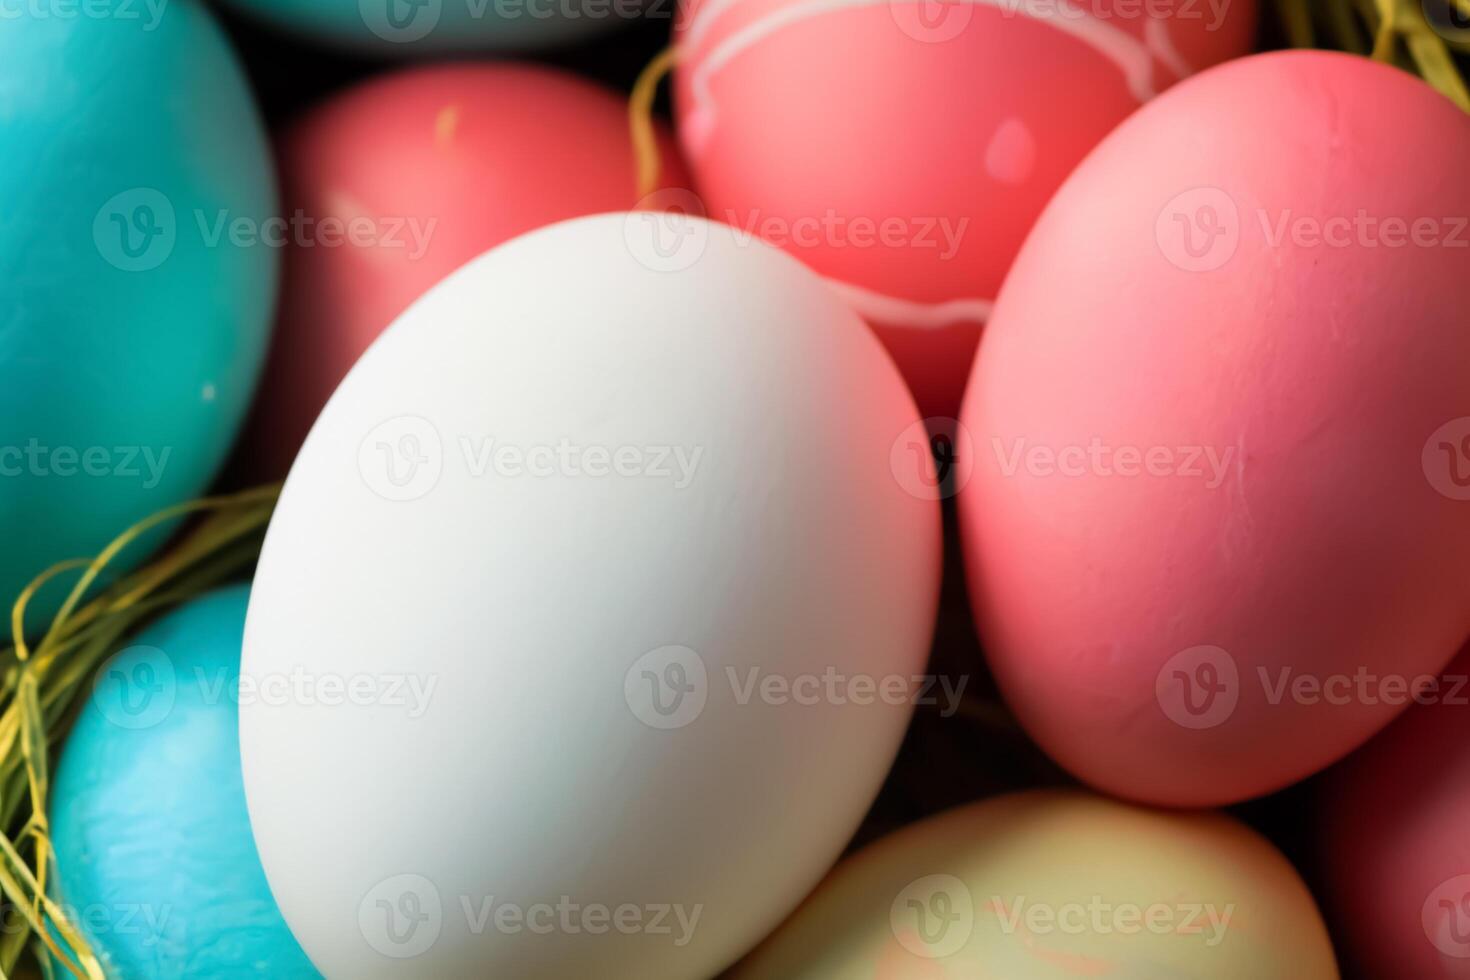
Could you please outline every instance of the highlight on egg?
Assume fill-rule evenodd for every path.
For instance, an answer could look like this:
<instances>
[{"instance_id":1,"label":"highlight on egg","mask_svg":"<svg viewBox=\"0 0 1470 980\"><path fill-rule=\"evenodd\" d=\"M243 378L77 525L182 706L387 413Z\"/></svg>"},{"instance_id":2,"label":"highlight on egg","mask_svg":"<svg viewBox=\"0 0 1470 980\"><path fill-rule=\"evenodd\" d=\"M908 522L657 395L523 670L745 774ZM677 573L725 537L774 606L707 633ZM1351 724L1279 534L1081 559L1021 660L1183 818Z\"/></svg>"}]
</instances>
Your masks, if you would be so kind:
<instances>
[{"instance_id":1,"label":"highlight on egg","mask_svg":"<svg viewBox=\"0 0 1470 980\"><path fill-rule=\"evenodd\" d=\"M919 0L813 2L809 0L698 0L682 4L675 36L678 58L674 82L676 128L708 215L787 248L821 274L874 326L900 365L926 416L956 417L979 333L1012 260L1047 200L1091 148L1130 113L1183 77L1250 50L1257 10L1254 2L1140 4L1116 0L999 3Z\"/></svg>"},{"instance_id":2,"label":"highlight on egg","mask_svg":"<svg viewBox=\"0 0 1470 980\"><path fill-rule=\"evenodd\" d=\"M1152 811L1076 791L1037 791L1000 796L953 809L901 829L844 860L777 931L731 971L732 978L822 977L826 980L937 980L941 978L1005 977L1009 980L1060 980L1080 976L1116 976L1139 980L1237 980L1335 980L1339 975L1325 926L1310 893L1288 861L1266 840L1233 818L1217 814Z\"/></svg>"},{"instance_id":3,"label":"highlight on egg","mask_svg":"<svg viewBox=\"0 0 1470 980\"><path fill-rule=\"evenodd\" d=\"M1470 338L1459 293L1470 251L1455 247L1453 216L1470 214L1470 187L1457 174L1470 149L1470 118L1416 77L1364 58L1326 52L1279 52L1233 61L1183 83L1131 116L1084 161L1052 200L1013 266L981 345L961 418L977 454L959 509L969 588L985 651L1007 700L1039 745L1088 784L1125 797L1171 805L1221 805L1269 793L1321 770L1364 742L1403 709L1377 692L1390 679L1440 671L1470 633L1470 517L1440 448L1456 445L1470 411Z\"/></svg>"},{"instance_id":4,"label":"highlight on egg","mask_svg":"<svg viewBox=\"0 0 1470 980\"><path fill-rule=\"evenodd\" d=\"M294 934L324 974L360 977L446 975L710 977L775 927L836 859L876 795L906 728L934 626L940 571L940 519L936 498L907 490L891 468L890 447L921 423L912 399L877 339L807 268L775 248L704 220L629 211L557 223L489 251L431 290L374 343L333 395L297 458L272 521L254 583L243 655L245 674L353 677L431 692L415 704L371 696L331 709L300 703L243 705L240 742L251 818L271 887ZM676 930L540 928L562 905L599 918L659 916ZM832 676L851 697L802 694Z\"/></svg>"}]
</instances>

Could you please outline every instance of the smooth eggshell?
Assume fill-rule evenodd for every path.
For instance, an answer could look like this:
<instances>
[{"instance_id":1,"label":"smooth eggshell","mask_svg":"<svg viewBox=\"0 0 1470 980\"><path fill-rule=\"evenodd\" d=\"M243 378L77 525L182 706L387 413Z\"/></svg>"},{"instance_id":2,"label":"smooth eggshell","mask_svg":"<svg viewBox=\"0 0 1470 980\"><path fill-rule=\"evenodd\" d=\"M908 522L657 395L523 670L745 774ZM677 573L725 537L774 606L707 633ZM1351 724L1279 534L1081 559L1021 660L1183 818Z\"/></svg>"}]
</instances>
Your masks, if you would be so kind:
<instances>
[{"instance_id":1,"label":"smooth eggshell","mask_svg":"<svg viewBox=\"0 0 1470 980\"><path fill-rule=\"evenodd\" d=\"M904 489L890 468L890 448L921 426L915 407L892 363L863 323L796 260L717 224L685 218L671 229L682 246L669 255L650 248L650 229L668 216L634 212L577 219L528 234L477 259L423 297L370 348L331 399L294 464L264 545L246 631L245 674L419 679L436 685L417 714L400 704L245 706L240 723L248 799L264 865L288 921L317 966L332 976L711 977L773 928L835 860L875 796L906 728L911 700L816 696L800 677L908 678L923 670L937 605L940 547L938 504ZM498 907L526 910L537 902L681 907L700 922L682 945L650 931L488 928L476 918L491 896ZM617 472L593 471L592 449L623 459ZM660 447L678 447L692 467L657 461ZM791 680L792 699L766 691L771 678ZM649 713L650 677L667 712Z\"/></svg>"},{"instance_id":2,"label":"smooth eggshell","mask_svg":"<svg viewBox=\"0 0 1470 980\"><path fill-rule=\"evenodd\" d=\"M257 380L276 292L279 254L241 238L215 237L223 221L257 227L278 208L268 146L244 74L213 16L194 0L178 0L159 7L142 4L88 6L86 16L40 16L47 5L22 5L0 17L0 177L5 200L0 216L0 565L0 643L10 634L10 607L26 584L56 561L94 555L136 520L205 491L231 445ZM60 604L61 589L51 589L33 607L33 628ZM146 556L146 547L133 547L114 566L121 568Z\"/></svg>"},{"instance_id":3,"label":"smooth eggshell","mask_svg":"<svg viewBox=\"0 0 1470 980\"><path fill-rule=\"evenodd\" d=\"M238 585L197 598L152 624L103 665L62 750L50 804L59 884L56 897L87 937L112 977L145 977L172 980L199 977L309 978L317 975L289 931L272 898L253 841L240 771L237 688L248 588Z\"/></svg>"},{"instance_id":4,"label":"smooth eggshell","mask_svg":"<svg viewBox=\"0 0 1470 980\"><path fill-rule=\"evenodd\" d=\"M1189 73L1250 51L1256 12L1253 0L1222 4L1102 2L952 2L928 0L702 0L684 5L676 33L681 55L674 82L677 130L709 215L779 243L837 283L892 350L926 415L956 416L985 313L1029 229L1054 191L1094 145L1147 98Z\"/></svg>"},{"instance_id":5,"label":"smooth eggshell","mask_svg":"<svg viewBox=\"0 0 1470 980\"><path fill-rule=\"evenodd\" d=\"M427 67L396 72L351 88L310 112L286 132L279 152L287 215L304 214L314 223L286 248L281 308L244 455L252 477L262 481L282 478L316 416L352 364L396 317L439 280L491 247L552 222L593 213L628 210L638 199L625 101L611 91L567 73L528 64L486 63ZM665 143L663 174L673 185L684 184L680 162ZM373 231L359 245L340 233L354 221ZM327 222L336 220L337 236L329 237Z\"/></svg>"},{"instance_id":6,"label":"smooth eggshell","mask_svg":"<svg viewBox=\"0 0 1470 980\"><path fill-rule=\"evenodd\" d=\"M730 980L1063 980L1084 976L1130 980L1335 980L1338 974L1325 926L1308 890L1286 859L1255 832L1227 816L1151 811L1078 792L1032 792L994 798L945 812L892 834L842 862L784 925L733 971Z\"/></svg>"},{"instance_id":7,"label":"smooth eggshell","mask_svg":"<svg viewBox=\"0 0 1470 980\"><path fill-rule=\"evenodd\" d=\"M1449 216L1470 214L1470 188L1460 170L1470 154L1470 118L1413 76L1354 55L1290 51L1234 61L1180 85L1129 119L1088 158L1053 200L1016 262L981 346L962 418L978 457L959 506L970 588L987 654L1008 700L1041 746L1085 781L1116 794L1167 804L1216 805L1267 793L1326 767L1386 725L1401 707L1351 694L1353 676L1407 676L1440 670L1470 633L1470 512L1437 450L1455 425L1470 426L1470 337L1457 284L1470 274L1470 236ZM1360 212L1375 220L1432 221L1443 245L1425 247L1351 228Z\"/></svg>"},{"instance_id":8,"label":"smooth eggshell","mask_svg":"<svg viewBox=\"0 0 1470 980\"><path fill-rule=\"evenodd\" d=\"M1470 774L1470 650L1466 650L1452 663L1437 687L1423 689L1419 696L1430 703L1414 706L1383 733L1327 775L1321 797L1320 815L1327 908L1347 959L1373 980L1452 980L1470 977Z\"/></svg>"}]
</instances>

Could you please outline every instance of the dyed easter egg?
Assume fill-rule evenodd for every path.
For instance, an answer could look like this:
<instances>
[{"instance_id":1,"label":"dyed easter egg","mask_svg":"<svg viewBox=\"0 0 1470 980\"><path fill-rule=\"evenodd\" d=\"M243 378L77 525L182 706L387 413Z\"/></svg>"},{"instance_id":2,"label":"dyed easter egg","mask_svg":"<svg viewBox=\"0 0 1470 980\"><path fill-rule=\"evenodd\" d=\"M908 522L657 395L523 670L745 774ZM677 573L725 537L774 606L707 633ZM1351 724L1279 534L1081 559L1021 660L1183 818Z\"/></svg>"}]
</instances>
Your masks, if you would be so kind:
<instances>
[{"instance_id":1,"label":"dyed easter egg","mask_svg":"<svg viewBox=\"0 0 1470 980\"><path fill-rule=\"evenodd\" d=\"M1284 856L1254 832L1226 815L1151 811L1078 792L1033 792L994 798L942 813L886 837L841 863L787 922L731 973L731 978L822 978L828 980L965 980L993 977L1009 980L1063 980L1082 976L1156 980L1336 980L1338 973L1325 926L1308 890Z\"/></svg>"},{"instance_id":2,"label":"dyed easter egg","mask_svg":"<svg viewBox=\"0 0 1470 980\"><path fill-rule=\"evenodd\" d=\"M1389 980L1470 978L1470 792L1470 653L1463 652L1440 678L1420 677L1397 697L1415 702L1399 720L1328 775L1320 798L1326 905L1348 960L1360 968L1362 976Z\"/></svg>"},{"instance_id":3,"label":"dyed easter egg","mask_svg":"<svg viewBox=\"0 0 1470 980\"><path fill-rule=\"evenodd\" d=\"M63 747L50 805L59 884L55 897L98 954L110 978L262 977L301 978L317 976L289 931L272 898L253 842L240 771L238 721L242 693L238 668L249 588L242 585L207 594L160 619L104 664Z\"/></svg>"},{"instance_id":4,"label":"dyed easter egg","mask_svg":"<svg viewBox=\"0 0 1470 980\"><path fill-rule=\"evenodd\" d=\"M676 35L680 56L675 83L678 134L709 215L787 248L824 276L878 329L928 415L956 416L979 332L1017 250L1049 197L1090 149L1140 104L1187 74L1251 49L1255 2L1137 4L1129 0L981 2L934 0L696 0L685 5Z\"/></svg>"},{"instance_id":5,"label":"dyed easter egg","mask_svg":"<svg viewBox=\"0 0 1470 980\"><path fill-rule=\"evenodd\" d=\"M51 563L96 553L137 519L203 491L229 449L257 378L275 295L278 255L251 236L277 205L265 136L236 59L209 13L193 0L153 6L103 0L70 17L27 10L3 18L0 36L0 184L7 188L0 234L0 277L7 293L0 314L0 607L5 610L0 635L9 636L11 604L25 585Z\"/></svg>"},{"instance_id":6,"label":"dyed easter egg","mask_svg":"<svg viewBox=\"0 0 1470 980\"><path fill-rule=\"evenodd\" d=\"M505 52L529 50L576 42L639 19L644 14L645 0L228 0L231 6L252 17L316 41L377 54L409 57L481 50Z\"/></svg>"},{"instance_id":7,"label":"dyed easter egg","mask_svg":"<svg viewBox=\"0 0 1470 980\"><path fill-rule=\"evenodd\" d=\"M445 65L404 71L359 85L316 109L286 134L280 153L287 213L295 222L288 239L281 310L245 454L261 479L281 479L322 406L350 367L380 333L430 286L489 248L546 224L591 213L628 210L638 199L625 101L610 91L566 73L526 64ZM666 152L664 175L676 184L684 183L677 158Z\"/></svg>"},{"instance_id":8,"label":"dyed easter egg","mask_svg":"<svg viewBox=\"0 0 1470 980\"><path fill-rule=\"evenodd\" d=\"M1170 804L1211 806L1267 793L1322 769L1362 743L1403 709L1377 694L1383 683L1441 669L1470 632L1470 505L1463 475L1470 424L1470 333L1455 285L1470 273L1470 189L1459 173L1470 150L1470 119L1417 78L1358 56L1288 51L1223 65L1168 92L1113 132L1057 193L1017 260L981 346L962 418L976 458L959 506L969 583L985 648L1008 701L1043 748L1084 780L1118 795Z\"/></svg>"},{"instance_id":9,"label":"dyed easter egg","mask_svg":"<svg viewBox=\"0 0 1470 980\"><path fill-rule=\"evenodd\" d=\"M891 471L890 447L922 428L913 400L875 337L806 267L780 251L705 220L643 212L578 218L525 235L475 260L426 294L367 351L328 403L293 466L265 543L247 625L245 673L344 677L361 700L330 712L305 704L245 705L240 722L247 796L265 868L288 922L317 966L331 976L712 977L772 929L834 861L872 802L904 734L934 624L940 569L940 520L935 498L907 490Z\"/></svg>"}]
</instances>

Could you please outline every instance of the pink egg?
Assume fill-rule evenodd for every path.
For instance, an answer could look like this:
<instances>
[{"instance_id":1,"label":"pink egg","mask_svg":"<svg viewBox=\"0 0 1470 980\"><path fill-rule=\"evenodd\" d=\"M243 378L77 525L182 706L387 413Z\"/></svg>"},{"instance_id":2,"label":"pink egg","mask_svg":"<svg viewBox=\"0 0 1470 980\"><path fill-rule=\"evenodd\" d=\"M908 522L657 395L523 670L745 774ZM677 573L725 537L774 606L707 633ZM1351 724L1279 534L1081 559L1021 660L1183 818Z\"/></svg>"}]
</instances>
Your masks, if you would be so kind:
<instances>
[{"instance_id":1,"label":"pink egg","mask_svg":"<svg viewBox=\"0 0 1470 980\"><path fill-rule=\"evenodd\" d=\"M1337 935L1363 976L1383 980L1470 979L1470 682L1470 651L1468 647L1438 682L1416 689L1420 703L1327 777L1322 798L1325 894Z\"/></svg>"},{"instance_id":2,"label":"pink egg","mask_svg":"<svg viewBox=\"0 0 1470 980\"><path fill-rule=\"evenodd\" d=\"M569 74L528 64L484 63L410 69L371 80L329 100L286 132L280 152L287 216L297 224L287 235L285 275L278 323L246 450L247 466L263 479L283 476L317 414L350 366L387 325L437 281L495 245L547 224L587 214L632 209L639 197L624 97ZM687 184L681 164L665 138L662 171L670 186Z\"/></svg>"},{"instance_id":3,"label":"pink egg","mask_svg":"<svg viewBox=\"0 0 1470 980\"><path fill-rule=\"evenodd\" d=\"M980 328L1014 255L1046 201L1086 153L1131 111L1185 74L1249 51L1255 18L1255 0L1225 2L1094 0L696 0L686 3L676 35L681 55L675 81L678 133L708 214L789 249L834 283L876 328L900 364L926 415L956 415Z\"/></svg>"},{"instance_id":4,"label":"pink egg","mask_svg":"<svg viewBox=\"0 0 1470 980\"><path fill-rule=\"evenodd\" d=\"M1387 724L1401 708L1374 694L1383 685L1442 668L1470 633L1470 328L1462 292L1470 276L1469 118L1415 77L1356 56L1293 51L1237 60L1182 84L1130 118L1092 153L1055 196L1017 259L981 345L961 419L977 459L959 505L969 584L987 654L1008 699L1039 744L1085 781L1119 795L1176 806L1225 804L1272 791L1328 766Z\"/></svg>"}]
</instances>

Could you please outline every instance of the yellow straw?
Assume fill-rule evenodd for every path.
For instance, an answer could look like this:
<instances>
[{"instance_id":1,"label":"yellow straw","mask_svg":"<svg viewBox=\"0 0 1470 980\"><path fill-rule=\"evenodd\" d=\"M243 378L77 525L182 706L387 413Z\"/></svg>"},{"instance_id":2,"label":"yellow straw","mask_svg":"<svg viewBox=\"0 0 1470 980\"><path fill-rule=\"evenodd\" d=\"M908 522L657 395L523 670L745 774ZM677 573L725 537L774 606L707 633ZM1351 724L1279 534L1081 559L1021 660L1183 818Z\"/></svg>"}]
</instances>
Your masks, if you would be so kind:
<instances>
[{"instance_id":1,"label":"yellow straw","mask_svg":"<svg viewBox=\"0 0 1470 980\"><path fill-rule=\"evenodd\" d=\"M677 63L679 55L677 47L671 46L662 51L644 68L634 85L629 102L629 120L637 170L637 193L639 201L657 189L660 172L660 158L653 117L653 105L659 84Z\"/></svg>"}]
</instances>

